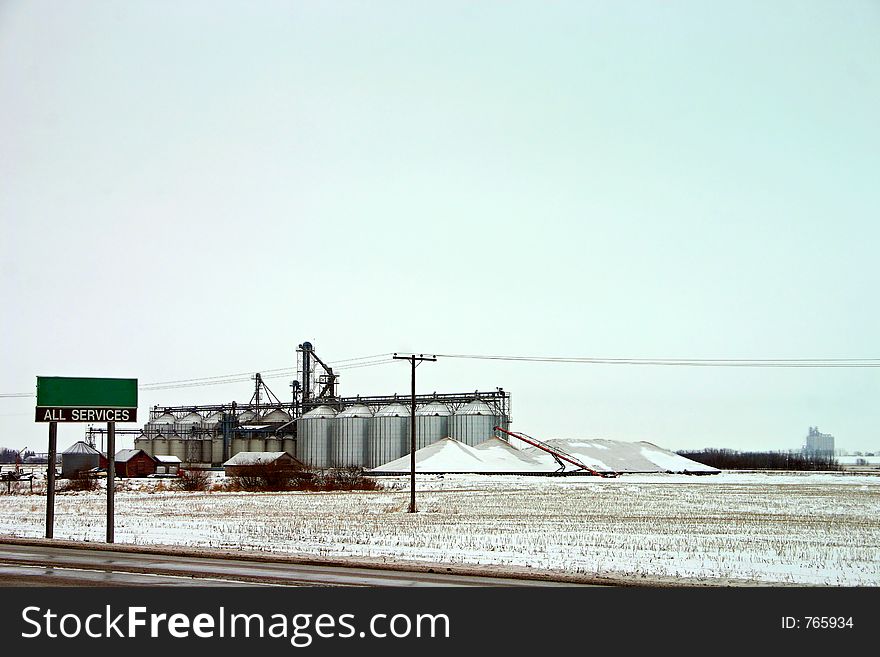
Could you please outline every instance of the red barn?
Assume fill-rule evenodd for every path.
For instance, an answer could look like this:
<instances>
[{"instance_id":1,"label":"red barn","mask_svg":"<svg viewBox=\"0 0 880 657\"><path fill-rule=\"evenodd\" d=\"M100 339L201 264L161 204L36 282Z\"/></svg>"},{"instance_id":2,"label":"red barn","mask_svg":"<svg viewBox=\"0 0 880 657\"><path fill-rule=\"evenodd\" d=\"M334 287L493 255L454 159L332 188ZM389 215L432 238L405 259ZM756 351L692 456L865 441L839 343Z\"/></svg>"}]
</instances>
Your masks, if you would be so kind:
<instances>
[{"instance_id":1,"label":"red barn","mask_svg":"<svg viewBox=\"0 0 880 657\"><path fill-rule=\"evenodd\" d=\"M156 461L142 449L125 449L119 451L115 456L115 472L117 477L145 477L156 472Z\"/></svg>"}]
</instances>

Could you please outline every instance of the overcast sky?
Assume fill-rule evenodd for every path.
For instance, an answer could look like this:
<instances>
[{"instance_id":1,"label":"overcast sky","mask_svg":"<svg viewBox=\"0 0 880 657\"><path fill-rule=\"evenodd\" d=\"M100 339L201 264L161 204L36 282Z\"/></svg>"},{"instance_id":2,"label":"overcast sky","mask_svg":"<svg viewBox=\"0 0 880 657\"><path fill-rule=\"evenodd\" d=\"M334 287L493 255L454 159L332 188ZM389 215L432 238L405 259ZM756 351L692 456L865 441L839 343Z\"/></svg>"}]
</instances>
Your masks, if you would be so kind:
<instances>
[{"instance_id":1,"label":"overcast sky","mask_svg":"<svg viewBox=\"0 0 880 657\"><path fill-rule=\"evenodd\" d=\"M296 344L309 339L327 361L393 351L483 354L665 358L879 358L880 56L880 5L876 1L816 2L218 2L0 1L0 292L2 296L0 393L32 392L36 375L129 376L152 382L294 366ZM418 369L421 392L504 388L512 393L514 428L542 438L586 436L654 442L666 448L795 449L813 425L836 436L839 448L880 451L880 369L735 369L442 361ZM46 450L46 425L33 423L34 399L0 399L0 445ZM250 398L250 383L141 393L141 416L154 404L215 403ZM344 395L407 392L407 365L393 363L343 374ZM62 449L83 435L82 425L66 425L58 436ZM273 390L288 399L289 381L271 380Z\"/></svg>"}]
</instances>

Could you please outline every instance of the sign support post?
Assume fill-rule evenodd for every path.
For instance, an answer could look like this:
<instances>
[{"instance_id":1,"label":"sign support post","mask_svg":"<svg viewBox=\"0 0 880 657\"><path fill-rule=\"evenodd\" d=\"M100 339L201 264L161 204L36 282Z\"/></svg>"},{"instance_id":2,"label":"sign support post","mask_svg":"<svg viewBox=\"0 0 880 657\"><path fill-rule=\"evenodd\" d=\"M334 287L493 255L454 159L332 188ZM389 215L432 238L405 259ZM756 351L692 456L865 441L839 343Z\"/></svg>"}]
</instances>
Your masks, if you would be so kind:
<instances>
[{"instance_id":1,"label":"sign support post","mask_svg":"<svg viewBox=\"0 0 880 657\"><path fill-rule=\"evenodd\" d=\"M57 442L57 422L49 422L49 440L47 480L47 501L46 524L46 538L53 539L54 520L55 486Z\"/></svg>"},{"instance_id":2,"label":"sign support post","mask_svg":"<svg viewBox=\"0 0 880 657\"><path fill-rule=\"evenodd\" d=\"M106 422L108 431L107 447L107 526L106 543L113 543L115 530L115 422L137 422L137 379L101 378L47 377L37 376L37 402L35 410L35 422L49 422L49 460L46 519L46 538L53 538L55 490L55 466L57 447L57 422Z\"/></svg>"},{"instance_id":3,"label":"sign support post","mask_svg":"<svg viewBox=\"0 0 880 657\"><path fill-rule=\"evenodd\" d=\"M108 469L106 482L107 486L107 534L106 543L114 543L115 481L115 422L107 422L107 453Z\"/></svg>"}]
</instances>

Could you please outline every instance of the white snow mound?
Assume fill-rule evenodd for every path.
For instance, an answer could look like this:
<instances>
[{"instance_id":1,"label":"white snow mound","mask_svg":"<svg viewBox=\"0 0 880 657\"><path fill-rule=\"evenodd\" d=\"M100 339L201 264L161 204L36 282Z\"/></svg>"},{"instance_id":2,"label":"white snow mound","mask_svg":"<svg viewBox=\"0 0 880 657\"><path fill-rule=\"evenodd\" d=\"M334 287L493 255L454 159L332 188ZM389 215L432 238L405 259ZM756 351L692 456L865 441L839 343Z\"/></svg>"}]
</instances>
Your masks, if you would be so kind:
<instances>
[{"instance_id":1,"label":"white snow mound","mask_svg":"<svg viewBox=\"0 0 880 657\"><path fill-rule=\"evenodd\" d=\"M416 472L427 474L453 473L510 474L549 474L557 472L575 472L578 467L566 463L564 470L551 454L536 447L519 449L495 436L475 446L470 446L451 438L445 438L416 451ZM647 442L632 443L620 441L592 439L563 440L555 439L545 442L593 469L601 472L638 473L662 472L691 473L718 473L717 469L696 462ZM389 474L410 472L410 453L377 467L372 472Z\"/></svg>"}]
</instances>

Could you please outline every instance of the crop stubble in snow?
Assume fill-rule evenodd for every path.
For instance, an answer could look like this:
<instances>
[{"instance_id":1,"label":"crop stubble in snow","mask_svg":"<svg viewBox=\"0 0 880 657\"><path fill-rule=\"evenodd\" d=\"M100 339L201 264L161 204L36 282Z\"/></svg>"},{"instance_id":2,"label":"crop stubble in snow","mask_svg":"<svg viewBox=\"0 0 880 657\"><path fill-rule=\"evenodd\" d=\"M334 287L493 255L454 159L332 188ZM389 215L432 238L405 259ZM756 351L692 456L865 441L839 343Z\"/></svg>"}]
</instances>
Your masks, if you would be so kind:
<instances>
[{"instance_id":1,"label":"crop stubble in snow","mask_svg":"<svg viewBox=\"0 0 880 657\"><path fill-rule=\"evenodd\" d=\"M880 585L880 478L831 475L726 474L698 478L670 475L628 476L613 481L578 478L481 477L464 475L419 478L419 514L406 514L407 490L370 493L200 493L124 491L117 494L116 542L169 544L271 551L332 557L352 556L465 564L502 564L589 574L634 577L678 577L846 585ZM100 492L57 496L55 537L101 542L104 534L104 493ZM42 536L45 498L36 496L1 496L0 533L22 536ZM385 483L403 488L403 480L395 479Z\"/></svg>"}]
</instances>

